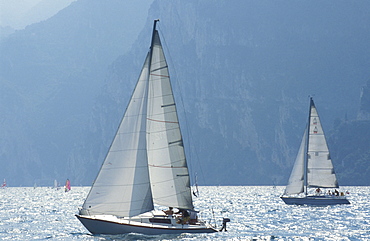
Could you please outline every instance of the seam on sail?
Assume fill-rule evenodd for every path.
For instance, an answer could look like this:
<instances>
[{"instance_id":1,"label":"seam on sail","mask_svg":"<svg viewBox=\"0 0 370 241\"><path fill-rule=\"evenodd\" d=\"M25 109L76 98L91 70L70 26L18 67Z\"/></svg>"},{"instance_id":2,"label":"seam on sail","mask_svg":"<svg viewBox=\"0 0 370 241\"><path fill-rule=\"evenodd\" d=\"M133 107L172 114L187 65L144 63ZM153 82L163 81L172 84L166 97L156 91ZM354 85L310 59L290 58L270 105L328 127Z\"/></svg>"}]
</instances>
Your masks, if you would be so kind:
<instances>
[{"instance_id":1,"label":"seam on sail","mask_svg":"<svg viewBox=\"0 0 370 241\"><path fill-rule=\"evenodd\" d=\"M151 76L162 77L169 78L169 76L165 75L154 74L152 73L150 74ZM157 79L151 79L153 80L157 80ZM161 79L158 79L158 81L159 80Z\"/></svg>"},{"instance_id":2,"label":"seam on sail","mask_svg":"<svg viewBox=\"0 0 370 241\"><path fill-rule=\"evenodd\" d=\"M151 130L150 134L154 134L163 133L167 131L170 131L179 129L179 127L178 126L174 126L176 127L166 129L166 130L152 131Z\"/></svg>"},{"instance_id":3,"label":"seam on sail","mask_svg":"<svg viewBox=\"0 0 370 241\"><path fill-rule=\"evenodd\" d=\"M168 149L175 148L179 146L184 147L181 145L174 145L170 146L167 146L155 148L151 148L151 152L150 150L151 153L155 151L158 151ZM181 159L179 160L185 160L185 158Z\"/></svg>"},{"instance_id":4,"label":"seam on sail","mask_svg":"<svg viewBox=\"0 0 370 241\"><path fill-rule=\"evenodd\" d=\"M141 151L139 150L144 151L146 151L146 149L138 149L132 148L134 149L124 149L114 150L110 150L109 153L123 152L135 150Z\"/></svg>"},{"instance_id":5,"label":"seam on sail","mask_svg":"<svg viewBox=\"0 0 370 241\"><path fill-rule=\"evenodd\" d=\"M162 196L159 198L157 198L157 200L170 197L177 196L181 195L183 193L187 193L188 191L189 190L185 190L181 192L177 192L173 195ZM190 190L190 187L189 188Z\"/></svg>"},{"instance_id":6,"label":"seam on sail","mask_svg":"<svg viewBox=\"0 0 370 241\"><path fill-rule=\"evenodd\" d=\"M162 113L157 114L153 114L152 117L158 116L161 117L164 115L162 114L167 114L176 113L176 111L174 110L169 110L171 111L168 110L166 111L165 111Z\"/></svg>"},{"instance_id":7,"label":"seam on sail","mask_svg":"<svg viewBox=\"0 0 370 241\"><path fill-rule=\"evenodd\" d=\"M137 132L136 131L130 132L118 132L117 135L133 134L134 133L144 133L145 131L146 130Z\"/></svg>"},{"instance_id":8,"label":"seam on sail","mask_svg":"<svg viewBox=\"0 0 370 241\"><path fill-rule=\"evenodd\" d=\"M183 167L187 166L182 163L187 162L186 161L186 158L179 158L170 162L162 163L161 166L170 166L171 163L174 166L185 166ZM180 163L182 164L177 165L175 165L179 163ZM148 164L151 165L153 164Z\"/></svg>"},{"instance_id":9,"label":"seam on sail","mask_svg":"<svg viewBox=\"0 0 370 241\"><path fill-rule=\"evenodd\" d=\"M177 124L180 122L168 121L157 120L149 118L148 118L146 119L152 121L156 122L169 123Z\"/></svg>"},{"instance_id":10,"label":"seam on sail","mask_svg":"<svg viewBox=\"0 0 370 241\"><path fill-rule=\"evenodd\" d=\"M178 167L174 166L160 166L149 164L148 166L160 168L187 168L184 166L176 166Z\"/></svg>"}]
</instances>

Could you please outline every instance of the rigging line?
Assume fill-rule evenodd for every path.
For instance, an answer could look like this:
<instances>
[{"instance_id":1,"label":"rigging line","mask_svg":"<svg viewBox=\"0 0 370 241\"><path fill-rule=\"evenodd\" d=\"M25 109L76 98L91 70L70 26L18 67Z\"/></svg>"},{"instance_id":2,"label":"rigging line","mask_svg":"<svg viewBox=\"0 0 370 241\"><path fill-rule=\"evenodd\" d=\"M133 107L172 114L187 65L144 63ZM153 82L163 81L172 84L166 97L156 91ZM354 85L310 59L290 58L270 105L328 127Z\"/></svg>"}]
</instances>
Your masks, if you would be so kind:
<instances>
[{"instance_id":1,"label":"rigging line","mask_svg":"<svg viewBox=\"0 0 370 241\"><path fill-rule=\"evenodd\" d=\"M162 77L169 78L169 76L165 75L151 74L149 75L153 76Z\"/></svg>"},{"instance_id":2,"label":"rigging line","mask_svg":"<svg viewBox=\"0 0 370 241\"><path fill-rule=\"evenodd\" d=\"M199 169L201 174L201 178L203 179L203 183L206 185L207 184L204 177L204 174L201 163L199 160L199 158L195 145L190 145L190 139L194 140L189 129L189 125L186 123L189 123L186 113L185 108L183 97L181 91L178 91L181 102L181 107L182 105L184 115L185 123L185 127L188 138L188 140L186 140L187 146L189 147L190 153L189 151L190 159L194 159L192 157L192 148L194 151L195 159L198 164ZM171 51L167 51L166 55L172 64L173 67L170 69L173 71L175 78L174 78L177 84L179 90L180 89L184 89L185 88L181 88L181 84L179 80L178 75L176 71L176 68L174 68L174 62L171 55ZM167 50L169 50L164 34L162 34L163 30L160 26L162 24L158 24L157 27L158 32L161 36L161 38L163 41L164 45ZM188 162L189 168L193 171L191 162Z\"/></svg>"}]
</instances>

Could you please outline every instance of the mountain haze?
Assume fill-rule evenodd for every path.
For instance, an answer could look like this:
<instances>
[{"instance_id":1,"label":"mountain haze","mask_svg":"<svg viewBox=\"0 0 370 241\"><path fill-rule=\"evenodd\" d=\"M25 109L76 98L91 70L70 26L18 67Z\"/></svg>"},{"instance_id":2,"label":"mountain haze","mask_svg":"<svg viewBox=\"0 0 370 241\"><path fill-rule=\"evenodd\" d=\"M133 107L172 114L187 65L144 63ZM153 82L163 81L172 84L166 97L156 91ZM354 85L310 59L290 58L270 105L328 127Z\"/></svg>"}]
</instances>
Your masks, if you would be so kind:
<instances>
[{"instance_id":1,"label":"mountain haze","mask_svg":"<svg viewBox=\"0 0 370 241\"><path fill-rule=\"evenodd\" d=\"M70 174L70 168L68 164L72 149L82 143L84 135L82 131L90 119L94 104L94 98L98 95L107 71L108 66L121 54L128 50L137 37L139 30L144 24L150 1L142 1L142 6L126 1L113 0L106 4L100 1L79 0L75 2L47 20L28 26L23 30L18 31L1 41L0 50L2 54L0 65L1 69L0 79L2 84L0 109L3 116L1 127L0 152L1 161L4 165L0 172L0 176L6 178L10 185L30 185L34 183L45 185L55 179L66 179Z\"/></svg>"},{"instance_id":2,"label":"mountain haze","mask_svg":"<svg viewBox=\"0 0 370 241\"><path fill-rule=\"evenodd\" d=\"M305 128L309 102L308 96L313 95L327 135L340 185L370 185L369 180L369 156L370 142L366 135L370 130L365 100L369 94L366 90L366 84L370 77L370 50L368 46L370 39L370 6L364 2L352 1L288 1L284 2L264 1L192 1L168 0L154 1L148 12L138 13L139 9L128 9L128 1L110 1L106 2L78 0L49 19L16 32L1 42L1 95L0 110L5 117L1 119L0 158L3 168L0 175L16 185L51 184L53 180L70 178L73 184L90 185L102 162L131 95L149 47L153 20L159 18L159 28L168 61L191 173L198 172L199 185L286 184ZM350 133L361 133L365 136L358 139ZM340 132L344 125L351 132ZM360 178L353 178L355 170Z\"/></svg>"}]
</instances>

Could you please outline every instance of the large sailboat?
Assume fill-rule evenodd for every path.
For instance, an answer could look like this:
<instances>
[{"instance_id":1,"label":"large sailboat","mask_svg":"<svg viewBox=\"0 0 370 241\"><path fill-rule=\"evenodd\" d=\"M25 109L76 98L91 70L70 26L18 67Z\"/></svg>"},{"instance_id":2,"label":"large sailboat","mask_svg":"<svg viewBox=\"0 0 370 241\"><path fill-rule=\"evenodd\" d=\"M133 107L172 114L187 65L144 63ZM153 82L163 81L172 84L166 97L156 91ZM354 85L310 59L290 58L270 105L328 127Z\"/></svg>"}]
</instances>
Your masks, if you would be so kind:
<instances>
[{"instance_id":1,"label":"large sailboat","mask_svg":"<svg viewBox=\"0 0 370 241\"><path fill-rule=\"evenodd\" d=\"M344 192L340 192L336 189L340 187L339 186L337 181L326 140L320 120L319 116L312 97L310 97L310 102L308 124L302 139L298 154L287 186L284 193L281 198L286 204L305 205L325 205L350 204L346 197ZM312 188L313 193L309 194L308 188Z\"/></svg>"},{"instance_id":2,"label":"large sailboat","mask_svg":"<svg viewBox=\"0 0 370 241\"><path fill-rule=\"evenodd\" d=\"M152 235L158 234L209 233L218 231L209 224L197 219L192 200L189 175L180 128L166 61L156 26L158 20L154 20L151 45L143 66L137 83L123 118L105 159L89 193L77 217L92 234L114 234L137 233ZM179 210L185 217L179 217L175 214L154 209L154 204ZM190 215L190 219L186 214Z\"/></svg>"}]
</instances>

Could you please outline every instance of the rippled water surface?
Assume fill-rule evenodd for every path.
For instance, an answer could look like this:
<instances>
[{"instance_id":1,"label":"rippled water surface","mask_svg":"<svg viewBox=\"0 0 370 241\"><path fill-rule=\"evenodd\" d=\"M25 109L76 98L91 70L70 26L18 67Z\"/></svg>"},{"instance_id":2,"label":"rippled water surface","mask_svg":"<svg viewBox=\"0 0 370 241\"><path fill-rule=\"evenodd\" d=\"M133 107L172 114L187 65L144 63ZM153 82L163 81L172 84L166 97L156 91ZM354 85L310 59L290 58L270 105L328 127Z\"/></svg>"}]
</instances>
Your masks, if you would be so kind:
<instances>
[{"instance_id":1,"label":"rippled water surface","mask_svg":"<svg viewBox=\"0 0 370 241\"><path fill-rule=\"evenodd\" d=\"M217 226L221 226L221 217L228 217L232 221L227 225L228 232L209 234L186 234L174 236L163 235L159 236L148 236L133 234L117 236L100 235L96 236L91 235L74 216L86 197L89 187L72 187L71 191L67 193L63 191L44 187L33 188L25 187L11 187L4 189L0 189L0 240L7 240L152 240L292 240L370 240L370 187L342 187L341 190L348 190L351 205L341 205L322 207L290 206L283 203L279 197L285 187L253 186L245 186L219 187L213 186L211 187L200 187L200 197L194 200L196 208L202 211L201 216L206 220L215 223L211 217L215 217Z\"/></svg>"}]
</instances>

